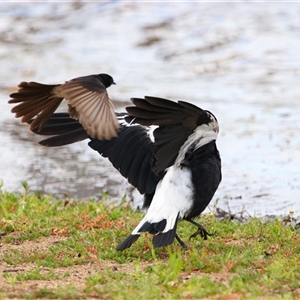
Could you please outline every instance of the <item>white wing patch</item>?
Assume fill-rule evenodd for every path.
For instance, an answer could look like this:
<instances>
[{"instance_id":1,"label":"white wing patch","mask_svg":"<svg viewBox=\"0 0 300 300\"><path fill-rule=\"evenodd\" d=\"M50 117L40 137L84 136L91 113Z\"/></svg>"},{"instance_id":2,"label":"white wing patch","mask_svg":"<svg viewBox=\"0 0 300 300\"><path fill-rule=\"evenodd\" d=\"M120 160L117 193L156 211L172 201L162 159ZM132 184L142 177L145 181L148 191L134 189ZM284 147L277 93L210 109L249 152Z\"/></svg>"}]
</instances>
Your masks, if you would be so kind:
<instances>
[{"instance_id":1,"label":"white wing patch","mask_svg":"<svg viewBox=\"0 0 300 300\"><path fill-rule=\"evenodd\" d=\"M154 131L155 129L159 127L160 126L152 125L148 127L147 128L147 133L150 139L153 143L155 142Z\"/></svg>"}]
</instances>

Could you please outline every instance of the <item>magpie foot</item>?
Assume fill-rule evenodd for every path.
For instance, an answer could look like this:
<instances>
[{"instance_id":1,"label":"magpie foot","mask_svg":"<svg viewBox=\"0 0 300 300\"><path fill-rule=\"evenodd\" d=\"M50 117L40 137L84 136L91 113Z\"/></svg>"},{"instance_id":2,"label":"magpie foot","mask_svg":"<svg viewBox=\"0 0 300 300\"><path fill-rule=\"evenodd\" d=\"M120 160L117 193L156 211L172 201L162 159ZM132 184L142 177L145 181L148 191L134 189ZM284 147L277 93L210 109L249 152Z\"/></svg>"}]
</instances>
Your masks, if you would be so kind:
<instances>
[{"instance_id":1,"label":"magpie foot","mask_svg":"<svg viewBox=\"0 0 300 300\"><path fill-rule=\"evenodd\" d=\"M181 240L177 234L175 236L176 239L182 247L182 248L187 249L188 247L186 243Z\"/></svg>"},{"instance_id":2,"label":"magpie foot","mask_svg":"<svg viewBox=\"0 0 300 300\"><path fill-rule=\"evenodd\" d=\"M207 240L208 236L213 236L213 234L209 233L202 225L197 223L194 221L190 219L186 220L191 223L197 227L198 228L196 232L192 234L189 238L189 241L192 237L193 238L199 235L205 240Z\"/></svg>"}]
</instances>

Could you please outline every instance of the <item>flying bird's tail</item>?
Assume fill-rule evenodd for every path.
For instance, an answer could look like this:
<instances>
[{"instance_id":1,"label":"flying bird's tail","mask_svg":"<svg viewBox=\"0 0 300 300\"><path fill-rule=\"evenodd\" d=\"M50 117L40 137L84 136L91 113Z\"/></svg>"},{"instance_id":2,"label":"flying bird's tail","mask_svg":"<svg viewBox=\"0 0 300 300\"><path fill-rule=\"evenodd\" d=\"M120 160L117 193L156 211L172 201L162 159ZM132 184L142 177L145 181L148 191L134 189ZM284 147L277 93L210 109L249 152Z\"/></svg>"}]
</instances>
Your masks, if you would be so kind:
<instances>
[{"instance_id":1,"label":"flying bird's tail","mask_svg":"<svg viewBox=\"0 0 300 300\"><path fill-rule=\"evenodd\" d=\"M48 85L35 82L21 82L18 86L18 91L10 95L11 99L10 98L9 103L20 103L13 107L11 111L14 113L17 118L22 117L22 122L28 122L36 116L36 117L31 123L30 129L33 130L34 129L41 130L45 124L60 104L64 98L54 93L55 88L60 86L58 85Z\"/></svg>"},{"instance_id":2,"label":"flying bird's tail","mask_svg":"<svg viewBox=\"0 0 300 300\"><path fill-rule=\"evenodd\" d=\"M154 248L163 247L172 244L175 238L176 234L177 225L179 217L179 213L170 215L167 219L162 219L158 221L150 220L148 212L139 224L126 239L119 244L116 249L118 251L122 251L130 247L140 236L144 232L148 232L153 235L152 241Z\"/></svg>"}]
</instances>

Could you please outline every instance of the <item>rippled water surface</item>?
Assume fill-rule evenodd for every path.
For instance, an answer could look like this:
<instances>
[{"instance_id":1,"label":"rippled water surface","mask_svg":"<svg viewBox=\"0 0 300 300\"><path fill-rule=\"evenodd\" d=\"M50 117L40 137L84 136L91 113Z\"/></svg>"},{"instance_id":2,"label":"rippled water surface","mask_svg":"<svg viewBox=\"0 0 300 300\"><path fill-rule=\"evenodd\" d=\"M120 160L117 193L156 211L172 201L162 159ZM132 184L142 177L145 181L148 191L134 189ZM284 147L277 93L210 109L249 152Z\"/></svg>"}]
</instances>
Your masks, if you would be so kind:
<instances>
[{"instance_id":1,"label":"rippled water surface","mask_svg":"<svg viewBox=\"0 0 300 300\"><path fill-rule=\"evenodd\" d=\"M223 180L214 198L223 208L229 206L232 212L238 212L244 209L253 215L283 214L293 210L300 215L300 3L128 3L116 1L108 3L0 3L0 124L0 177L4 183L4 189L11 191L21 190L21 181L27 181L33 191L37 190L61 196L65 194L78 199L101 195L102 191L108 191L112 199L119 199L130 188L126 182L109 163L87 146L87 142L55 149L47 149L37 144L39 137L35 136L10 113L11 105L7 104L8 96L20 81L39 81L45 83L58 83L79 76L95 73L107 72L113 76L118 85L109 88L110 97L116 101L117 109L121 111L129 102L130 97L152 95L173 99L187 100L213 112L220 122L220 133L218 143L223 165Z\"/></svg>"}]
</instances>

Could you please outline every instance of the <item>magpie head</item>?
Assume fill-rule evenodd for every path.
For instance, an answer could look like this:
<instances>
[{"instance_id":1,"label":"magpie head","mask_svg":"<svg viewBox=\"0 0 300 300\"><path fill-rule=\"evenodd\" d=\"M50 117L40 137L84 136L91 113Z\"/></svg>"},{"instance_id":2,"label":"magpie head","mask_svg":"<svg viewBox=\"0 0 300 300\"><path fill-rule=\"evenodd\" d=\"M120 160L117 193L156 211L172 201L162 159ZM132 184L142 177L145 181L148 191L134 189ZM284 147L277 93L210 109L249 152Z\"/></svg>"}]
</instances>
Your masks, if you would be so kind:
<instances>
[{"instance_id":1,"label":"magpie head","mask_svg":"<svg viewBox=\"0 0 300 300\"><path fill-rule=\"evenodd\" d=\"M197 122L197 126L206 125L209 127L207 128L209 131L213 131L217 133L219 132L219 127L217 119L214 114L207 110L203 110L203 113L198 117Z\"/></svg>"},{"instance_id":2,"label":"magpie head","mask_svg":"<svg viewBox=\"0 0 300 300\"><path fill-rule=\"evenodd\" d=\"M113 81L115 80L109 75L104 73L100 74L97 75L100 77L101 81L104 85L107 88L111 86L113 84L117 84Z\"/></svg>"}]
</instances>

